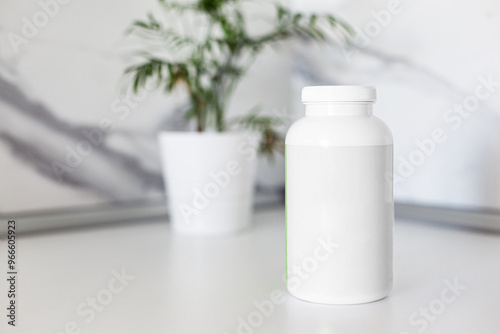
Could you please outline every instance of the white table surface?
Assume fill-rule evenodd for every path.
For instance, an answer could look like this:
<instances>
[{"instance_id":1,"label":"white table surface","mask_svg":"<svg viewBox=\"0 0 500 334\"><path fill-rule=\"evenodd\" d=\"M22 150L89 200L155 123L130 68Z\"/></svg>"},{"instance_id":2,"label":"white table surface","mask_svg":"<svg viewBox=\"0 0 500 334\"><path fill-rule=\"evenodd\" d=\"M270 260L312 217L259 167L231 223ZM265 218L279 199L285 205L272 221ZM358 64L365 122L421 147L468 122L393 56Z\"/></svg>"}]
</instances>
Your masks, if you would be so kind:
<instances>
[{"instance_id":1,"label":"white table surface","mask_svg":"<svg viewBox=\"0 0 500 334\"><path fill-rule=\"evenodd\" d=\"M281 278L285 270L285 229L283 208L257 213L252 228L233 236L213 238L189 238L172 235L166 222L149 222L27 235L19 238L19 292L18 327L14 330L6 325L5 315L1 316L0 332L44 334L69 333L135 334L172 333L178 334L245 333L314 333L321 334L354 333L500 333L500 235L416 222L397 221L395 229L394 288L389 297L374 303L351 306L316 305L298 300L287 294ZM254 303L269 299L274 290L285 292L283 303L274 305L273 313L259 318ZM88 324L90 317L77 315L78 306L99 295L107 303ZM113 270L125 272L134 277L122 291L109 295L108 283L113 279ZM455 280L465 288L454 296L446 287ZM254 318L254 327L238 328L238 318L245 319ZM5 240L2 240L0 268L5 272ZM418 313L430 307L429 321ZM6 305L5 286L1 284L2 305ZM413 313L418 323L412 325L409 320ZM448 304L442 301L443 292Z\"/></svg>"}]
</instances>

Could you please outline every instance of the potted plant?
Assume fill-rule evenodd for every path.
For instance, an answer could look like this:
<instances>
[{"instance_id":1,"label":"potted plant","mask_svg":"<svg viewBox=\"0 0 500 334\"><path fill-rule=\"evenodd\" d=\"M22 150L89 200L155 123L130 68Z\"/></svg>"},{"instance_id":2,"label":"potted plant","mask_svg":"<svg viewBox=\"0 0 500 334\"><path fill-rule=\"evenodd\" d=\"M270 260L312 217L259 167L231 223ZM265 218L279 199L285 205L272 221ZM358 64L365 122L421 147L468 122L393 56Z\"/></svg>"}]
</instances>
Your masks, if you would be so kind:
<instances>
[{"instance_id":1,"label":"potted plant","mask_svg":"<svg viewBox=\"0 0 500 334\"><path fill-rule=\"evenodd\" d=\"M227 104L236 86L245 74L255 58L266 46L295 37L301 37L320 42L338 43L348 41L352 35L352 29L342 21L331 15L295 13L280 4L271 4L274 12L269 30L261 35L252 35L248 28L252 23L243 10L243 0L199 0L188 3L160 1L165 11L192 23L191 27L183 32L149 14L145 20L134 21L128 32L147 43L139 52L140 60L126 69L134 92L138 92L151 83L168 94L178 87L186 91L190 104L184 118L193 125L195 132L163 132L158 135L172 227L177 231L198 234L217 234L235 231L249 225L251 214L256 151L271 155L276 150L283 150L283 135L276 129L280 122L277 118L261 115L253 109L244 116L230 118L227 112Z\"/></svg>"}]
</instances>

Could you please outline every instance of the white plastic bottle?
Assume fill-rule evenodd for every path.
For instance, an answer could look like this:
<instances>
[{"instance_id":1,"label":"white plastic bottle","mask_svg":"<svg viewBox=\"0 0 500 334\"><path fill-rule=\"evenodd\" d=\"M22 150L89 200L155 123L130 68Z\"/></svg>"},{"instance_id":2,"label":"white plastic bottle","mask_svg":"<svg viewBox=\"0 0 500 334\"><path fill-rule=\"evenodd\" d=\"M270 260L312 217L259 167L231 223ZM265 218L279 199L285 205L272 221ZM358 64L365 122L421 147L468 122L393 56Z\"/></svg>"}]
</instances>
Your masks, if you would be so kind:
<instances>
[{"instance_id":1,"label":"white plastic bottle","mask_svg":"<svg viewBox=\"0 0 500 334\"><path fill-rule=\"evenodd\" d=\"M287 290L296 297L311 302L331 304L353 304L370 302L386 297L392 286L392 245L394 208L393 199L393 142L390 130L381 120L373 115L372 107L376 97L375 87L355 86L313 86L302 89L302 100L306 107L305 116L294 123L286 135L286 198L287 230Z\"/></svg>"}]
</instances>

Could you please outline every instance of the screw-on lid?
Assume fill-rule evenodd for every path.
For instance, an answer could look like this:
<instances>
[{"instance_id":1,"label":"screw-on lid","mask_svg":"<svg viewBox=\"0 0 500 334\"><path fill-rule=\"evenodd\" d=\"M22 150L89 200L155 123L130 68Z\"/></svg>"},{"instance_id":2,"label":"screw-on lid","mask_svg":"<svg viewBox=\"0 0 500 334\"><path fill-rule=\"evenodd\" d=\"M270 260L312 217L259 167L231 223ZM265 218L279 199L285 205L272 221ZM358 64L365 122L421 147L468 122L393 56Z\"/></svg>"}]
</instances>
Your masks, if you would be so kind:
<instances>
[{"instance_id":1,"label":"screw-on lid","mask_svg":"<svg viewBox=\"0 0 500 334\"><path fill-rule=\"evenodd\" d=\"M357 86L335 85L329 86L312 86L304 87L302 91L302 103L328 102L374 102L376 99L376 91L375 87L367 86Z\"/></svg>"}]
</instances>

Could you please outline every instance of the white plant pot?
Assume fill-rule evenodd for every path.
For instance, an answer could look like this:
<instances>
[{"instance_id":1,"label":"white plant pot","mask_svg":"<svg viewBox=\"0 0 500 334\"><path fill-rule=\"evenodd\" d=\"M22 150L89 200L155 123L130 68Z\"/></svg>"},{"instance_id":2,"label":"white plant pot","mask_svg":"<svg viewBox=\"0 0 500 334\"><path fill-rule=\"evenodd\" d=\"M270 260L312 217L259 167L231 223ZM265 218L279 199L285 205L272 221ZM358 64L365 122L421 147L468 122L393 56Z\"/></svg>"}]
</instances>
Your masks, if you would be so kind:
<instances>
[{"instance_id":1,"label":"white plant pot","mask_svg":"<svg viewBox=\"0 0 500 334\"><path fill-rule=\"evenodd\" d=\"M231 233L246 227L250 224L253 202L257 142L254 135L242 132L234 133L161 132L158 137L171 226L174 231L185 234L212 235Z\"/></svg>"}]
</instances>

